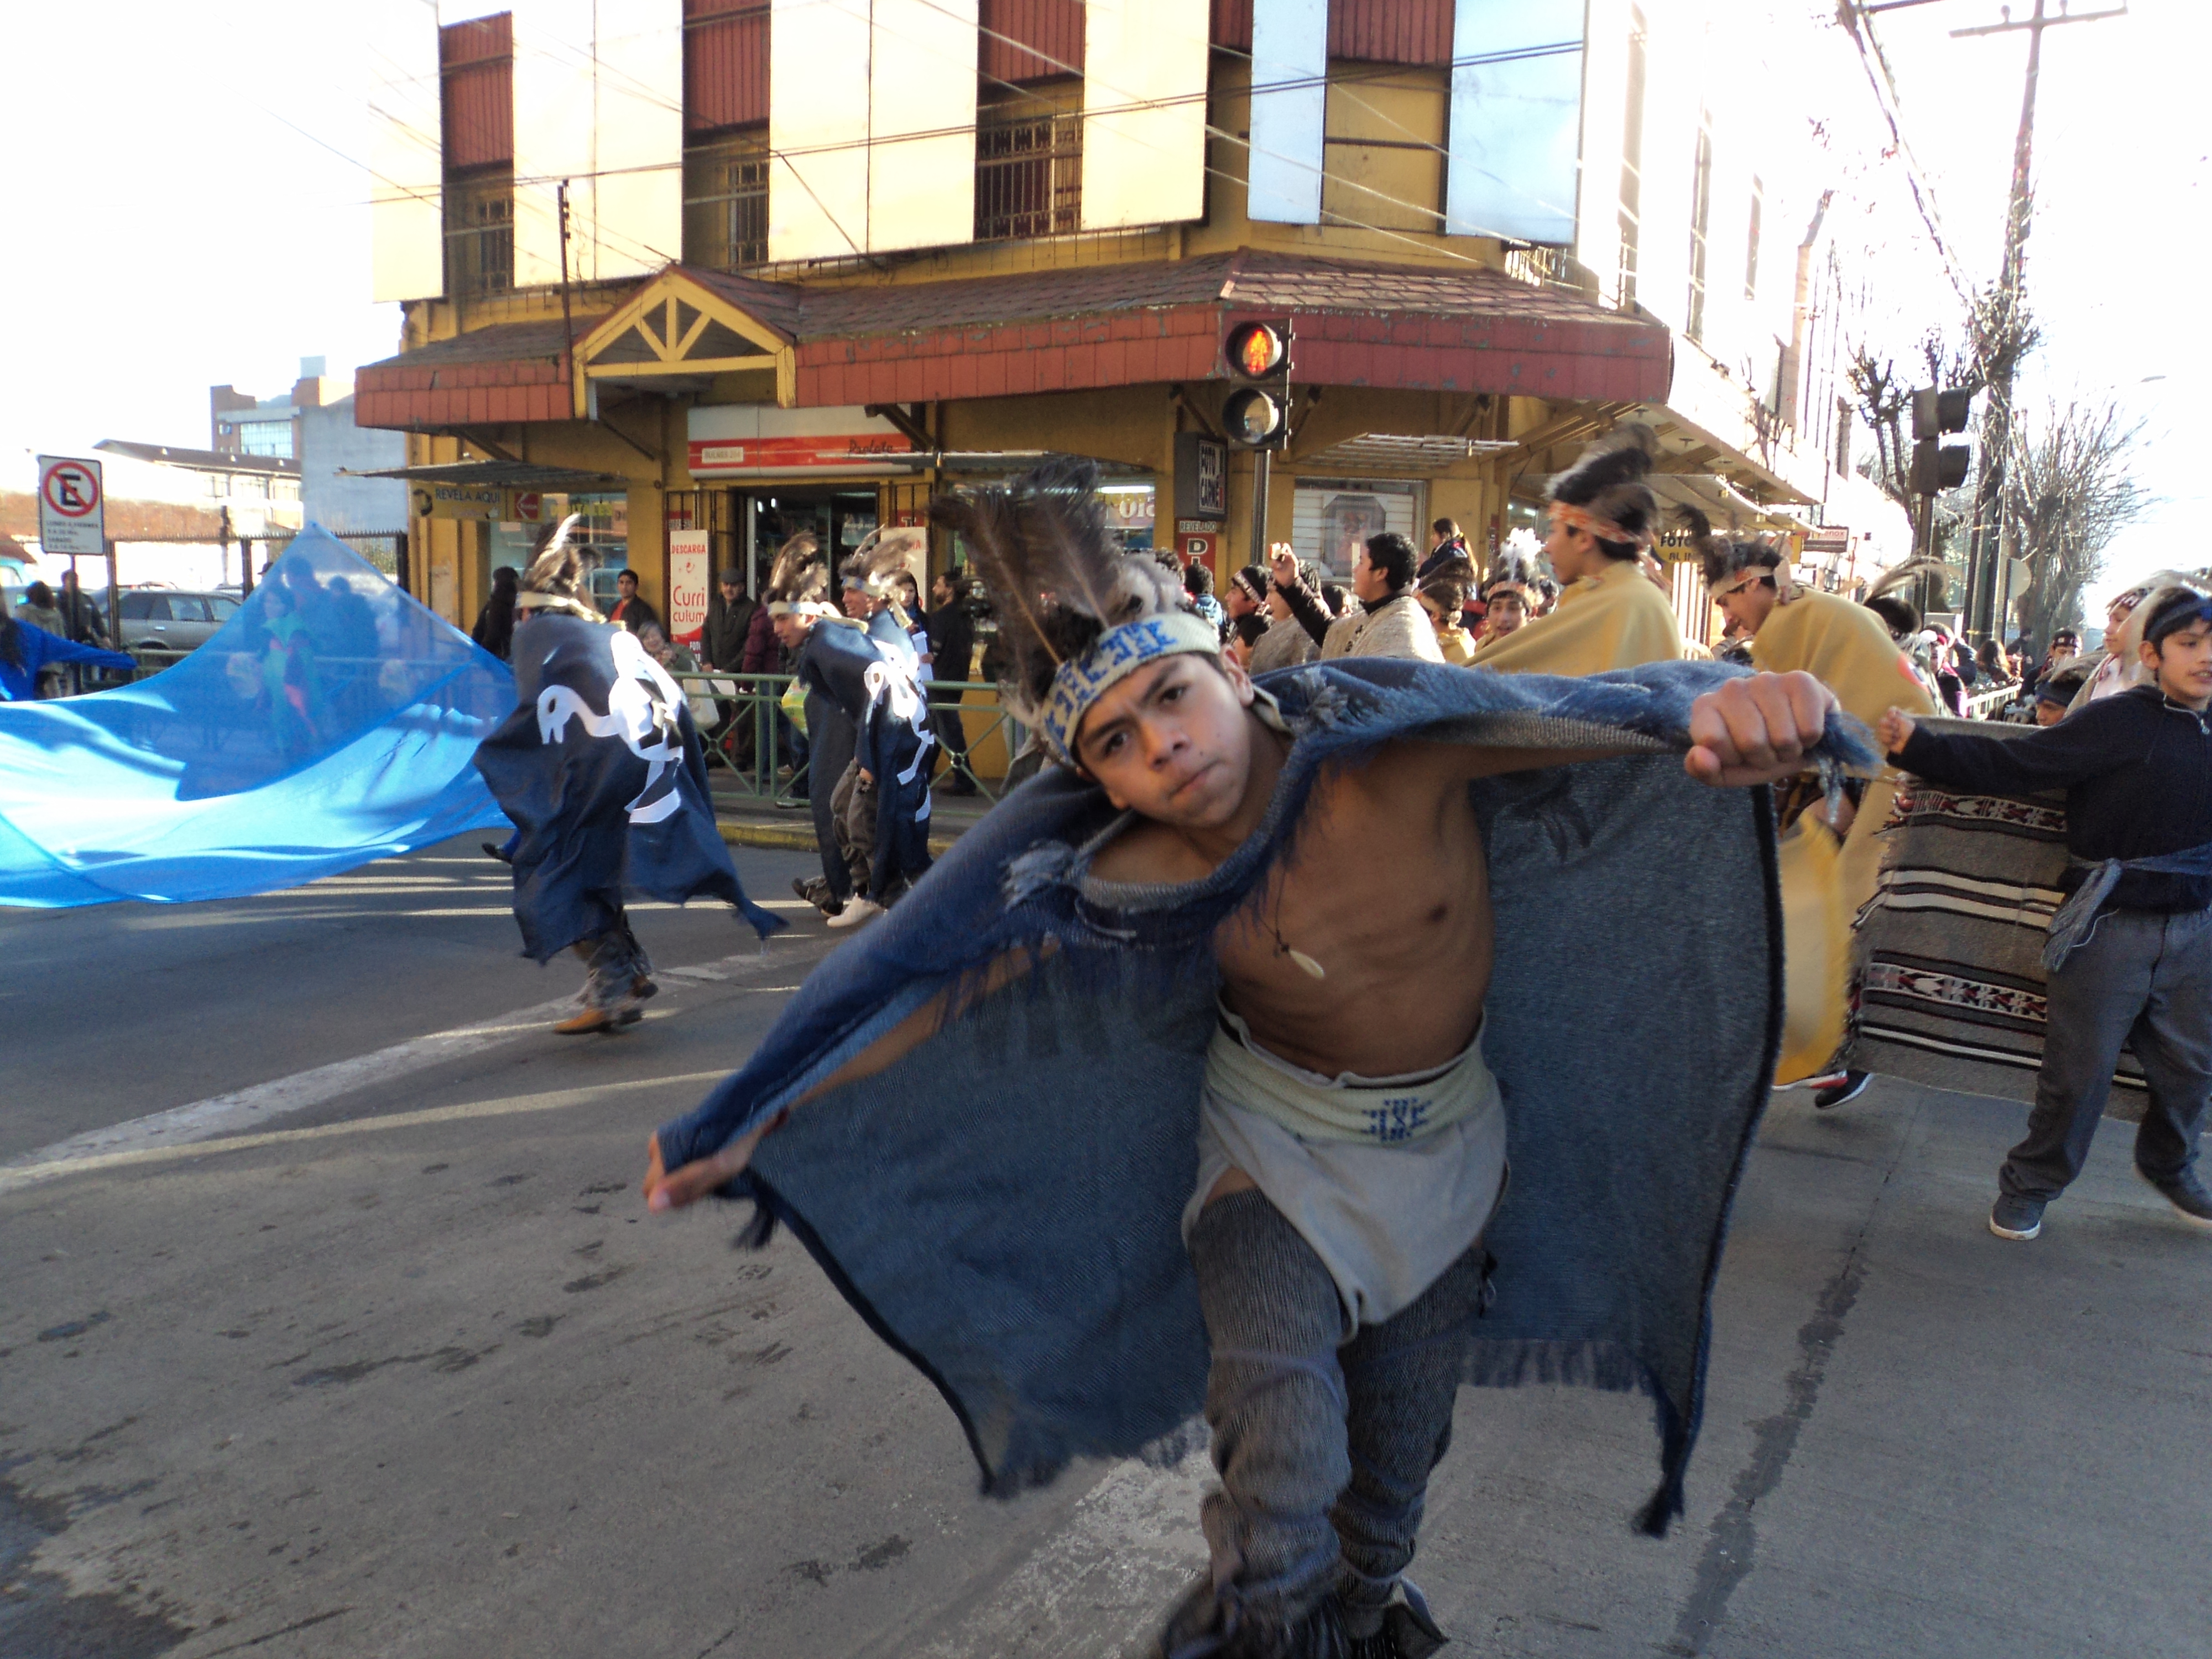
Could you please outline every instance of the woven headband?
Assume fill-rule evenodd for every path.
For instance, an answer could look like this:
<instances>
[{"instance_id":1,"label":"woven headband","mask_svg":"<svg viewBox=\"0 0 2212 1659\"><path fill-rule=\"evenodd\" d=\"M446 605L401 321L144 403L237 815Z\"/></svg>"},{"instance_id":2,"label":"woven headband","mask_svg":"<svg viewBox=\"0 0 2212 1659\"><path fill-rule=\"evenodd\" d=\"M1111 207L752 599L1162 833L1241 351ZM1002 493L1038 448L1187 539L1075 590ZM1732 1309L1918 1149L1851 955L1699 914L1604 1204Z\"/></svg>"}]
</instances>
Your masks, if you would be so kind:
<instances>
[{"instance_id":1,"label":"woven headband","mask_svg":"<svg viewBox=\"0 0 2212 1659\"><path fill-rule=\"evenodd\" d=\"M1597 516L1582 507L1567 503L1554 501L1549 504L1548 511L1554 525L1583 529L1601 542L1632 544L1639 549L1647 549L1654 544L1655 538L1650 532L1630 532L1612 521Z\"/></svg>"},{"instance_id":2,"label":"woven headband","mask_svg":"<svg viewBox=\"0 0 2212 1659\"><path fill-rule=\"evenodd\" d=\"M2173 598L2161 603L2143 629L2143 643L2155 646L2179 630L2201 622L2212 623L2212 596L2185 589L2178 591Z\"/></svg>"},{"instance_id":3,"label":"woven headband","mask_svg":"<svg viewBox=\"0 0 2212 1659\"><path fill-rule=\"evenodd\" d=\"M1076 766L1073 743L1085 715L1107 690L1137 670L1168 656L1188 653L1220 654L1219 639L1214 626L1194 612L1176 611L1144 617L1109 629L1087 652L1064 663L1056 672L1039 725L1048 747L1063 763Z\"/></svg>"}]
</instances>

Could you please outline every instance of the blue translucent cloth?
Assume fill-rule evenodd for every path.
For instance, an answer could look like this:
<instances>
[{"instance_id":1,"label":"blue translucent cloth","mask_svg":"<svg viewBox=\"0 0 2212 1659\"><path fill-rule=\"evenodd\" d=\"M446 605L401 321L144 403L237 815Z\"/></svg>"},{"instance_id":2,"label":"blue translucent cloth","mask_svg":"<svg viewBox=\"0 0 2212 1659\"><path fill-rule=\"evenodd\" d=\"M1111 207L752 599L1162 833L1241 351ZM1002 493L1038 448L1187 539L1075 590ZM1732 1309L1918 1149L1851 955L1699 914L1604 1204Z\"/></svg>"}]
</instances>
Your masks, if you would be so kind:
<instances>
[{"instance_id":1,"label":"blue translucent cloth","mask_svg":"<svg viewBox=\"0 0 2212 1659\"><path fill-rule=\"evenodd\" d=\"M169 902L228 897L295 885L476 829L508 826L471 761L479 740L514 708L515 691L507 667L405 594L329 533L313 526L298 537L233 619L198 651L150 680L66 701L0 703L0 903L52 908L125 899Z\"/></svg>"}]
</instances>

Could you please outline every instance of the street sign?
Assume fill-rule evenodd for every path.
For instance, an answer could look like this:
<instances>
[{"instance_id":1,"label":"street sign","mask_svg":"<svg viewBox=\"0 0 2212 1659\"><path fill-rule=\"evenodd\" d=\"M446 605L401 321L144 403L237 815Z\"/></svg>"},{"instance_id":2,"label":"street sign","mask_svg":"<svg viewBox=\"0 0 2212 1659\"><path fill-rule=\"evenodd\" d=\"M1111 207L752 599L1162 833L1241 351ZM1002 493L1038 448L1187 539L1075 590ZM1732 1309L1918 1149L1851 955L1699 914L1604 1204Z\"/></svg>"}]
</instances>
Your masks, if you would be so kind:
<instances>
[{"instance_id":1,"label":"street sign","mask_svg":"<svg viewBox=\"0 0 2212 1659\"><path fill-rule=\"evenodd\" d=\"M705 530L671 529L667 536L669 617L667 631L671 638L689 640L700 634L708 611L710 558L709 532Z\"/></svg>"},{"instance_id":2,"label":"street sign","mask_svg":"<svg viewBox=\"0 0 2212 1659\"><path fill-rule=\"evenodd\" d=\"M38 458L40 536L44 556L100 555L106 551L102 468L97 460L41 456Z\"/></svg>"}]
</instances>

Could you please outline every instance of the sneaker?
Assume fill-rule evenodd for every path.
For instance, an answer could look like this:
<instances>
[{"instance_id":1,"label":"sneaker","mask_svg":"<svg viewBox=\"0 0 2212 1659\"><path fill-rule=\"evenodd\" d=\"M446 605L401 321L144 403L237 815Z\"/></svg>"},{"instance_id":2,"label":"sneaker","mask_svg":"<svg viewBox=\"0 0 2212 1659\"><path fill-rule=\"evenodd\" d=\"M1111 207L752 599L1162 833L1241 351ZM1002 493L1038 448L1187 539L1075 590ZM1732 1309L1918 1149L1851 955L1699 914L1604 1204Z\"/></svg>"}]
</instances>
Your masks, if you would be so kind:
<instances>
[{"instance_id":1,"label":"sneaker","mask_svg":"<svg viewBox=\"0 0 2212 1659\"><path fill-rule=\"evenodd\" d=\"M485 842L480 844L483 852L489 857L504 864L512 865L514 860L500 844Z\"/></svg>"},{"instance_id":2,"label":"sneaker","mask_svg":"<svg viewBox=\"0 0 2212 1659\"><path fill-rule=\"evenodd\" d=\"M1841 1078L1816 1089L1813 1099L1815 1109L1832 1109L1856 1098L1866 1091L1871 1082L1871 1074L1862 1071L1848 1071Z\"/></svg>"},{"instance_id":3,"label":"sneaker","mask_svg":"<svg viewBox=\"0 0 2212 1659\"><path fill-rule=\"evenodd\" d=\"M866 896L855 896L836 915L829 918L828 926L833 928L846 928L860 925L883 913L884 908Z\"/></svg>"},{"instance_id":4,"label":"sneaker","mask_svg":"<svg viewBox=\"0 0 2212 1659\"><path fill-rule=\"evenodd\" d=\"M2047 1200L2008 1194L1999 1194L1989 1218L1989 1229L1993 1235L2008 1240L2027 1242L2039 1236Z\"/></svg>"},{"instance_id":5,"label":"sneaker","mask_svg":"<svg viewBox=\"0 0 2212 1659\"><path fill-rule=\"evenodd\" d=\"M2184 1170L2179 1175L2164 1179L2154 1178L2138 1168L2136 1173L2169 1202L2180 1218L2199 1229L2212 1230L2212 1194L2192 1170Z\"/></svg>"}]
</instances>

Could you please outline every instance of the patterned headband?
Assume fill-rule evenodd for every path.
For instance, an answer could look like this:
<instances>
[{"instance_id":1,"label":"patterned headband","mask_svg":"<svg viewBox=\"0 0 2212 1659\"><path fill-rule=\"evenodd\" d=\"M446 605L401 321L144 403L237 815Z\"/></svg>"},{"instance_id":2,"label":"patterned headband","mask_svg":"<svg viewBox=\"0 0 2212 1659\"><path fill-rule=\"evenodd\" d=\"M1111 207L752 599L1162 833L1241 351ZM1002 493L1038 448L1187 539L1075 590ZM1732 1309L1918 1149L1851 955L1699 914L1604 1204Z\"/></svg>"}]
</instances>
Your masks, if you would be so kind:
<instances>
[{"instance_id":1,"label":"patterned headband","mask_svg":"<svg viewBox=\"0 0 2212 1659\"><path fill-rule=\"evenodd\" d=\"M1064 663L1055 674L1039 724L1048 745L1061 763L1074 768L1073 741L1084 717L1104 692L1137 670L1170 655L1190 653L1220 654L1219 637L1213 625L1192 611L1175 611L1143 617L1108 629L1087 652Z\"/></svg>"},{"instance_id":2,"label":"patterned headband","mask_svg":"<svg viewBox=\"0 0 2212 1659\"><path fill-rule=\"evenodd\" d=\"M1549 504L1548 511L1554 525L1583 529L1601 542L1632 544L1642 550L1653 545L1655 538L1650 531L1632 533L1610 520L1601 518L1579 507L1554 501Z\"/></svg>"},{"instance_id":3,"label":"patterned headband","mask_svg":"<svg viewBox=\"0 0 2212 1659\"><path fill-rule=\"evenodd\" d=\"M2143 643L2157 646L2175 632L2201 622L2212 623L2212 596L2191 588L2176 588L2170 599L2163 599L2148 622L2142 634Z\"/></svg>"}]
</instances>

